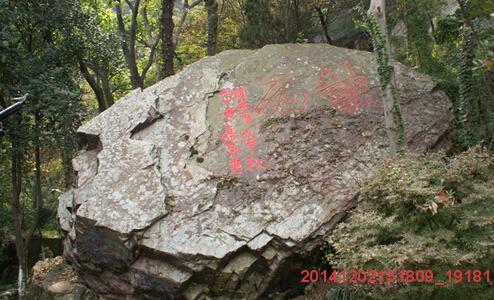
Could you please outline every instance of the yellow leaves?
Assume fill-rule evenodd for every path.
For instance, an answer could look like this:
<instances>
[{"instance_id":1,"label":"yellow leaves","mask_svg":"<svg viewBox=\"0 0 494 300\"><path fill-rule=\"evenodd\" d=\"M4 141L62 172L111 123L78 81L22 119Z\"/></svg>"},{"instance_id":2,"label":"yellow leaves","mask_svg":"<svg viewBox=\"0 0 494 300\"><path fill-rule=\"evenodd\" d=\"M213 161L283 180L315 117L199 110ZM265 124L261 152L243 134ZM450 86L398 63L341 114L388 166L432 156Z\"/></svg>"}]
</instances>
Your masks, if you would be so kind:
<instances>
[{"instance_id":1,"label":"yellow leaves","mask_svg":"<svg viewBox=\"0 0 494 300\"><path fill-rule=\"evenodd\" d=\"M454 265L457 266L468 264L474 264L478 263L478 261L476 255L473 253L467 253L457 260Z\"/></svg>"},{"instance_id":2,"label":"yellow leaves","mask_svg":"<svg viewBox=\"0 0 494 300\"><path fill-rule=\"evenodd\" d=\"M493 71L494 69L494 64L492 60L490 59L486 59L484 62L485 66L488 71Z\"/></svg>"},{"instance_id":3,"label":"yellow leaves","mask_svg":"<svg viewBox=\"0 0 494 300\"><path fill-rule=\"evenodd\" d=\"M448 207L453 204L453 203L449 196L442 189L435 197L435 201L432 201L426 205L422 209L431 211L432 215L433 215L437 214L439 206L438 203L443 205L444 207Z\"/></svg>"},{"instance_id":4,"label":"yellow leaves","mask_svg":"<svg viewBox=\"0 0 494 300\"><path fill-rule=\"evenodd\" d=\"M451 158L436 157L412 158L407 157L401 160L385 162L387 169L379 168L365 182L361 190L362 199L358 207L346 221L346 227L338 226L331 234L332 240L338 243L330 243L337 254L330 263L346 268L361 266L366 269L374 268L387 269L431 269L438 274L454 266L471 266L492 257L494 246L493 226L494 222L494 184L493 159L479 150L471 150Z\"/></svg>"},{"instance_id":5,"label":"yellow leaves","mask_svg":"<svg viewBox=\"0 0 494 300\"><path fill-rule=\"evenodd\" d=\"M453 203L448 196L443 190L441 190L436 197L436 201L442 204L446 207Z\"/></svg>"},{"instance_id":6,"label":"yellow leaves","mask_svg":"<svg viewBox=\"0 0 494 300\"><path fill-rule=\"evenodd\" d=\"M437 211L438 205L433 201L429 204L428 209L432 212L432 216L433 215L437 214Z\"/></svg>"}]
</instances>

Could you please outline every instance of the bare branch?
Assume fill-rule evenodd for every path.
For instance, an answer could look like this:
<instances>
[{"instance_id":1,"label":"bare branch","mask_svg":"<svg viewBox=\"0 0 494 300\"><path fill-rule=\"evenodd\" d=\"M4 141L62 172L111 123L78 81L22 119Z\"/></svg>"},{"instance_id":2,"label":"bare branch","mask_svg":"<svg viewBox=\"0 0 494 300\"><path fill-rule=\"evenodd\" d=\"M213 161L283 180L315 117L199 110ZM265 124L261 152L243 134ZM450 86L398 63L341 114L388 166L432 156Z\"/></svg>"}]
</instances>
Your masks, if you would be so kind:
<instances>
[{"instance_id":1,"label":"bare branch","mask_svg":"<svg viewBox=\"0 0 494 300\"><path fill-rule=\"evenodd\" d=\"M151 44L147 41L140 37L138 37L137 40L139 43L143 45L147 48L151 48L152 46L152 44ZM151 43L153 42L152 40Z\"/></svg>"},{"instance_id":2,"label":"bare branch","mask_svg":"<svg viewBox=\"0 0 494 300\"><path fill-rule=\"evenodd\" d=\"M145 5L143 5L141 9L141 14L143 18L143 22L148 38L147 46L150 47L153 42L154 38L153 39L152 31L153 31L148 18L147 9Z\"/></svg>"},{"instance_id":3,"label":"bare branch","mask_svg":"<svg viewBox=\"0 0 494 300\"><path fill-rule=\"evenodd\" d=\"M177 29L175 35L173 39L173 45L175 49L178 45L179 38L181 34L186 18L187 14L188 14L189 10L188 8L184 8L180 21L177 27Z\"/></svg>"},{"instance_id":4,"label":"bare branch","mask_svg":"<svg viewBox=\"0 0 494 300\"><path fill-rule=\"evenodd\" d=\"M124 21L123 20L122 12L121 7L121 3L119 0L115 5L114 3L114 8L117 18L118 29L119 31L121 43L122 50L124 54L127 63L129 66L129 48L127 44L127 34Z\"/></svg>"},{"instance_id":5,"label":"bare branch","mask_svg":"<svg viewBox=\"0 0 494 300\"><path fill-rule=\"evenodd\" d=\"M190 9L191 9L203 2L203 0L197 0L192 3L193 4L188 5L188 1L184 1L184 7L182 15L180 20L177 26L176 25L177 29L173 39L174 50L177 47L181 33L182 33L183 27Z\"/></svg>"},{"instance_id":6,"label":"bare branch","mask_svg":"<svg viewBox=\"0 0 494 300\"><path fill-rule=\"evenodd\" d=\"M160 39L159 38L160 35L158 35L151 48L151 51L149 56L148 61L146 65L142 71L142 78L144 79L147 73L154 61L154 58L157 48Z\"/></svg>"},{"instance_id":7,"label":"bare branch","mask_svg":"<svg viewBox=\"0 0 494 300\"><path fill-rule=\"evenodd\" d=\"M142 78L139 74L137 67L137 61L136 48L135 41L136 43L137 25L137 21L138 13L140 2L140 0L136 0L132 12L130 29L129 30L129 66L131 77L132 88L142 87Z\"/></svg>"},{"instance_id":8,"label":"bare branch","mask_svg":"<svg viewBox=\"0 0 494 300\"><path fill-rule=\"evenodd\" d=\"M131 10L134 10L134 7L130 1L131 0L125 0L125 1Z\"/></svg>"},{"instance_id":9,"label":"bare branch","mask_svg":"<svg viewBox=\"0 0 494 300\"><path fill-rule=\"evenodd\" d=\"M329 34L327 26L327 20L321 8L322 7L316 6L314 8L318 14L318 15L323 32L328 43L332 46L333 42Z\"/></svg>"},{"instance_id":10,"label":"bare branch","mask_svg":"<svg viewBox=\"0 0 494 300\"><path fill-rule=\"evenodd\" d=\"M196 6L202 2L202 0L198 0L194 1L190 6L187 7L190 9L194 8Z\"/></svg>"},{"instance_id":11,"label":"bare branch","mask_svg":"<svg viewBox=\"0 0 494 300\"><path fill-rule=\"evenodd\" d=\"M105 104L104 97L103 89L102 88L91 74L89 68L80 58L79 63L80 70L86 80L95 94L98 103L98 107L100 112L104 111L107 108Z\"/></svg>"},{"instance_id":12,"label":"bare branch","mask_svg":"<svg viewBox=\"0 0 494 300\"><path fill-rule=\"evenodd\" d=\"M118 28L120 33L126 34L125 24L124 24L122 15L121 4L119 0L118 3L119 4L114 4L114 8L117 16L117 20Z\"/></svg>"}]
</instances>

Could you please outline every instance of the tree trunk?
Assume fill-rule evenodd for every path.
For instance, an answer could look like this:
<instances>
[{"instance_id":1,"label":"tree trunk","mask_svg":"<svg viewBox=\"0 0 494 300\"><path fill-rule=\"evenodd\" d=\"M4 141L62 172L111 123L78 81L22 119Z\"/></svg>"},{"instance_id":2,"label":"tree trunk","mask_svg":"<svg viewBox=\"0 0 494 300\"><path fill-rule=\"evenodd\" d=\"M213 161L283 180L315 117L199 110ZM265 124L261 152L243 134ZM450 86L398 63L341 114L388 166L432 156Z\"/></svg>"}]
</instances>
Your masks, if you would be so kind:
<instances>
[{"instance_id":1,"label":"tree trunk","mask_svg":"<svg viewBox=\"0 0 494 300\"><path fill-rule=\"evenodd\" d=\"M300 30L300 18L299 5L299 1L297 0L293 0L295 23L295 41L296 39L297 41Z\"/></svg>"},{"instance_id":2,"label":"tree trunk","mask_svg":"<svg viewBox=\"0 0 494 300\"><path fill-rule=\"evenodd\" d=\"M159 31L154 37L153 34L153 29L150 24L147 11L146 5L143 3L141 10L142 19L143 19L144 28L146 29L146 34L147 32L148 39L147 43L150 45L154 45L155 41L159 41L160 37ZM160 80L161 76L160 64L159 55L154 55L151 64L154 64L156 69L155 82L157 82ZM188 0L184 0L184 5L186 5Z\"/></svg>"},{"instance_id":3,"label":"tree trunk","mask_svg":"<svg viewBox=\"0 0 494 300\"><path fill-rule=\"evenodd\" d=\"M23 148L19 131L21 128L21 115L12 116L14 130L10 130L9 135L11 146L11 171L12 199L11 203L15 232L15 243L18 262L18 291L19 299L22 299L24 296L28 274L28 249L30 241L35 231L40 228L40 221L42 205L41 170L41 126L42 118L39 111L35 113L34 143L35 159L34 198L34 205L35 213L33 226L28 232L25 239L23 237L22 210L20 202L22 186L22 170Z\"/></svg>"},{"instance_id":4,"label":"tree trunk","mask_svg":"<svg viewBox=\"0 0 494 300\"><path fill-rule=\"evenodd\" d=\"M26 238L26 244L25 246L27 251L30 240L35 231L40 227L40 221L41 209L43 204L42 191L41 176L42 178L41 169L41 150L40 152L41 144L40 138L41 132L41 123L42 121L40 112L39 111L35 113L35 137L34 141L35 151L35 173L34 198L35 218L34 222L33 227Z\"/></svg>"},{"instance_id":5,"label":"tree trunk","mask_svg":"<svg viewBox=\"0 0 494 300\"><path fill-rule=\"evenodd\" d=\"M479 44L480 43L480 39L477 33L477 31L474 25L475 24L471 22L471 16L470 16L472 8L472 3L468 0L457 0L458 3L460 7L461 12L463 16L464 25L471 28L473 37L475 39L475 43Z\"/></svg>"},{"instance_id":6,"label":"tree trunk","mask_svg":"<svg viewBox=\"0 0 494 300\"><path fill-rule=\"evenodd\" d=\"M20 206L20 199L22 179L22 150L20 146L19 137L15 129L10 132L11 152L11 174L12 196L11 204L13 217L14 221L16 253L17 253L19 267L18 278L18 291L19 299L22 299L25 290L27 270L27 255L26 255L24 242L22 234L22 214ZM13 116L14 121L17 128L21 127L21 120L20 116Z\"/></svg>"},{"instance_id":7,"label":"tree trunk","mask_svg":"<svg viewBox=\"0 0 494 300\"><path fill-rule=\"evenodd\" d=\"M162 0L161 8L162 12L161 13L160 26L162 46L161 49L161 79L165 78L174 74L174 68L173 61L174 53L173 34L174 24L173 20L173 16L174 0Z\"/></svg>"},{"instance_id":8,"label":"tree trunk","mask_svg":"<svg viewBox=\"0 0 494 300\"><path fill-rule=\"evenodd\" d=\"M333 43L333 42L329 34L329 32L327 26L327 20L321 8L322 7L316 7L314 8L318 14L321 26L323 30L324 35L328 44L332 45Z\"/></svg>"},{"instance_id":9,"label":"tree trunk","mask_svg":"<svg viewBox=\"0 0 494 300\"><path fill-rule=\"evenodd\" d=\"M117 18L117 22L121 40L121 46L125 59L128 69L129 67L131 86L134 89L141 87L142 89L143 81L140 75L137 67L136 56L136 43L137 23L137 19L140 2L140 0L136 0L134 4L129 7L131 12L131 22L129 31L128 35L126 30L122 12L121 3L119 0L116 4L115 2L114 8Z\"/></svg>"},{"instance_id":10,"label":"tree trunk","mask_svg":"<svg viewBox=\"0 0 494 300\"><path fill-rule=\"evenodd\" d=\"M36 112L35 117L35 137L34 141L35 151L35 175L34 194L35 206L34 204L36 214L34 227L38 227L36 226L39 225L40 213L42 205L42 201L41 172L41 152L40 150L41 146L40 142L41 126L41 116L39 112ZM30 243L27 240L26 244Z\"/></svg>"},{"instance_id":11,"label":"tree trunk","mask_svg":"<svg viewBox=\"0 0 494 300\"><path fill-rule=\"evenodd\" d=\"M161 65L160 60L158 55L155 60L155 64L156 72L155 81L157 82L162 78L161 75Z\"/></svg>"},{"instance_id":12,"label":"tree trunk","mask_svg":"<svg viewBox=\"0 0 494 300\"><path fill-rule=\"evenodd\" d=\"M131 18L131 23L129 33L129 66L131 78L131 84L133 89L139 88L143 88L143 83L144 79L139 75L138 67L137 66L136 45L137 23L137 19L139 10L140 0L136 0L134 4L131 8L132 15Z\"/></svg>"},{"instance_id":13,"label":"tree trunk","mask_svg":"<svg viewBox=\"0 0 494 300\"><path fill-rule=\"evenodd\" d=\"M207 55L212 56L216 53L217 38L218 24L218 4L216 0L205 0L205 6L207 10L208 16L208 32L207 51Z\"/></svg>"},{"instance_id":14,"label":"tree trunk","mask_svg":"<svg viewBox=\"0 0 494 300\"><path fill-rule=\"evenodd\" d=\"M102 70L101 72L100 70L101 87L103 91L104 97L105 107L107 108L111 107L114 103L113 94L112 95L111 87L109 81L109 75L107 70Z\"/></svg>"},{"instance_id":15,"label":"tree trunk","mask_svg":"<svg viewBox=\"0 0 494 300\"><path fill-rule=\"evenodd\" d=\"M26 279L28 278L27 261L29 245L34 234L37 230L41 228L41 211L43 203L42 199L41 176L41 152L40 150L41 146L40 142L41 126L41 121L42 121L40 112L39 111L35 113L34 143L35 157L35 166L34 191L34 206L35 212L34 221L32 226L28 232L24 240L23 251L25 258L25 265L26 267L23 273Z\"/></svg>"},{"instance_id":16,"label":"tree trunk","mask_svg":"<svg viewBox=\"0 0 494 300\"><path fill-rule=\"evenodd\" d=\"M74 178L73 177L74 171L72 165L72 153L67 149L71 146L67 140L67 137L64 137L64 146L62 150L61 156L63 168L64 180L64 187L69 190L72 186Z\"/></svg>"},{"instance_id":17,"label":"tree trunk","mask_svg":"<svg viewBox=\"0 0 494 300\"><path fill-rule=\"evenodd\" d=\"M95 75L91 74L91 71L87 64L80 59L79 62L79 67L82 74L95 94L98 104L98 108L99 112L102 112L114 104L113 96L110 85L109 80L109 75L107 70L95 69L97 70L92 70Z\"/></svg>"},{"instance_id":18,"label":"tree trunk","mask_svg":"<svg viewBox=\"0 0 494 300\"><path fill-rule=\"evenodd\" d=\"M290 14L291 0L286 0L286 6L284 30L284 36L286 42L290 41Z\"/></svg>"},{"instance_id":19,"label":"tree trunk","mask_svg":"<svg viewBox=\"0 0 494 300\"><path fill-rule=\"evenodd\" d=\"M384 110L385 121L385 125L390 144L390 154L394 157L397 153L401 152L405 137L403 120L401 114L401 110L397 94L394 68L391 63L392 57L392 53L389 38L387 32L385 0L372 0L368 12L369 21L372 39L373 39L374 51L377 55L378 71L380 79Z\"/></svg>"},{"instance_id":20,"label":"tree trunk","mask_svg":"<svg viewBox=\"0 0 494 300\"><path fill-rule=\"evenodd\" d=\"M99 113L100 112L102 112L108 108L107 103L105 99L105 94L102 88L91 74L86 64L80 60L79 63L80 70L82 74L95 94L98 104Z\"/></svg>"}]
</instances>

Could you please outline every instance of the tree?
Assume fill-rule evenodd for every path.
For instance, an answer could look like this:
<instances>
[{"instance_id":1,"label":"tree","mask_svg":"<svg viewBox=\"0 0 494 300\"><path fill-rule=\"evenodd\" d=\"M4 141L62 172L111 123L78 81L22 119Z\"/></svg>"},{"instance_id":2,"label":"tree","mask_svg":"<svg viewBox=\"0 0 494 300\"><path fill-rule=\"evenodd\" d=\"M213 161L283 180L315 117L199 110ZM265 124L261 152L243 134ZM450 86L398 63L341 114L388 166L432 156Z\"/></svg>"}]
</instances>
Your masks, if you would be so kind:
<instances>
[{"instance_id":1,"label":"tree","mask_svg":"<svg viewBox=\"0 0 494 300\"><path fill-rule=\"evenodd\" d=\"M430 73L437 67L432 57L433 43L432 36L430 32L432 17L429 12L433 11L432 7L426 7L431 6L430 1L411 1L401 0L397 3L402 14L401 17L402 18L406 27L407 44L414 60L414 65L422 71L426 73Z\"/></svg>"},{"instance_id":2,"label":"tree","mask_svg":"<svg viewBox=\"0 0 494 300\"><path fill-rule=\"evenodd\" d=\"M390 62L392 58L392 53L387 30L386 13L385 0L372 0L368 12L368 26L373 42L374 52L376 53L378 64L378 70L383 98L385 122L386 129L390 143L390 150L392 157L402 150L405 137L403 120L401 114L401 110L398 98L396 87L394 69Z\"/></svg>"},{"instance_id":3,"label":"tree","mask_svg":"<svg viewBox=\"0 0 494 300\"><path fill-rule=\"evenodd\" d=\"M321 27L323 31L325 38L328 44L333 44L333 42L329 34L327 21L327 17L324 12L322 7L318 4L317 3L314 7L314 10L317 12L319 20L320 20Z\"/></svg>"},{"instance_id":4,"label":"tree","mask_svg":"<svg viewBox=\"0 0 494 300\"><path fill-rule=\"evenodd\" d=\"M118 31L114 27L113 14L106 5L98 2L81 2L81 16L83 21L76 24L79 30L80 50L80 54L78 57L78 64L81 73L94 93L98 104L98 108L101 113L115 103L113 94L115 91L112 85L111 80L114 76L119 75L122 64L123 66L122 54L118 51L119 45Z\"/></svg>"},{"instance_id":5,"label":"tree","mask_svg":"<svg viewBox=\"0 0 494 300\"><path fill-rule=\"evenodd\" d=\"M174 0L162 0L161 8L160 31L161 33L160 38L162 43L161 48L161 67L162 75L160 79L165 78L174 74L174 70L173 59L175 50L173 40L173 33L174 25L173 18Z\"/></svg>"},{"instance_id":6,"label":"tree","mask_svg":"<svg viewBox=\"0 0 494 300\"><path fill-rule=\"evenodd\" d=\"M181 14L180 19L178 23L174 28L175 28L173 35L173 57L177 59L182 66L185 63L179 52L180 52L179 48L187 48L191 47L195 48L195 51L187 51L187 56L197 58L193 60L197 60L205 55L201 51L197 51L197 47L196 42L190 40L191 35L195 36L200 32L201 27L192 29L188 28L188 24L185 24L188 18L191 22L188 23L194 23L203 21L199 18L197 18L197 11L191 17L190 14L191 10L203 2L203 0L196 0L189 4L188 0L185 0L181 8ZM184 45L180 43L181 39L186 39L186 44ZM198 42L203 44L203 39Z\"/></svg>"},{"instance_id":7,"label":"tree","mask_svg":"<svg viewBox=\"0 0 494 300\"><path fill-rule=\"evenodd\" d=\"M331 40L328 30L327 17L324 11L329 11L328 7L333 5L333 1L313 0L302 1L298 0L244 0L242 6L242 10L245 20L241 26L240 36L241 46L251 48L258 48L267 44L304 42L315 39L322 35ZM348 6L344 9L347 9L352 6ZM314 13L319 14L314 17ZM319 22L315 21L319 18Z\"/></svg>"},{"instance_id":8,"label":"tree","mask_svg":"<svg viewBox=\"0 0 494 300\"><path fill-rule=\"evenodd\" d=\"M180 38L183 31L184 25L190 10L200 4L203 0L196 0L189 5L188 0L185 0L183 4L181 18L176 28L173 20L174 2L173 0L162 0L161 3L160 30L161 36L160 35L161 42L160 69L161 73L160 80L174 74L174 57L177 57L176 50L179 44ZM213 37L208 38L208 49L215 49L216 45L217 23L217 15L215 20L213 17L211 22L216 22L210 26L208 22L208 28L211 28ZM211 6L211 9L214 13L217 9L217 4Z\"/></svg>"},{"instance_id":9,"label":"tree","mask_svg":"<svg viewBox=\"0 0 494 300\"><path fill-rule=\"evenodd\" d=\"M246 20L241 29L240 34L241 46L249 48L259 48L267 44L272 43L288 42L286 36L283 32L268 6L268 2L265 0L246 0L243 4L242 9Z\"/></svg>"},{"instance_id":10,"label":"tree","mask_svg":"<svg viewBox=\"0 0 494 300\"><path fill-rule=\"evenodd\" d=\"M178 26L176 26L176 30L173 37L173 44L175 51L179 43L179 39L182 33L185 22L190 11L190 10L198 5L203 1L201 0L196 0L191 4L189 6L188 0L184 0L181 17Z\"/></svg>"},{"instance_id":11,"label":"tree","mask_svg":"<svg viewBox=\"0 0 494 300\"><path fill-rule=\"evenodd\" d=\"M139 11L141 3L141 0L125 0L130 13L130 24L127 29L122 10L123 5L121 0L116 0L113 6L117 17L118 28L120 35L121 43L121 47L129 72L132 89L140 88L144 88L144 81L149 70L153 63L155 54L157 50L158 44L160 39L158 37L149 45L144 45L150 48L150 50L147 61L144 67L139 72L138 63L137 46L138 24ZM165 2L172 2L171 1L163 1Z\"/></svg>"},{"instance_id":12,"label":"tree","mask_svg":"<svg viewBox=\"0 0 494 300\"><path fill-rule=\"evenodd\" d=\"M22 112L10 117L4 124L8 143L1 143L10 159L7 165L10 169L10 182L11 210L19 268L18 283L19 297L23 296L26 281L28 277L27 260L27 250L32 237L39 231L42 225L41 217L44 200L42 189L44 176L43 171L43 159L47 149L52 152L64 153L66 161L70 161L72 151L59 146L73 144L74 128L80 124L81 116L79 106L78 71L76 61L78 50L73 30L75 21L79 16L78 7L67 1L58 1L54 3L50 1L1 0L0 34L3 40L0 50L0 57L5 64L0 70L4 76L0 77L0 105L4 107L10 104L14 96L27 92L32 95ZM65 143L60 143L62 135Z\"/></svg>"},{"instance_id":13,"label":"tree","mask_svg":"<svg viewBox=\"0 0 494 300\"><path fill-rule=\"evenodd\" d=\"M207 51L207 55L211 56L216 53L217 36L218 30L218 4L216 0L204 0L205 6L208 13L208 32Z\"/></svg>"}]
</instances>

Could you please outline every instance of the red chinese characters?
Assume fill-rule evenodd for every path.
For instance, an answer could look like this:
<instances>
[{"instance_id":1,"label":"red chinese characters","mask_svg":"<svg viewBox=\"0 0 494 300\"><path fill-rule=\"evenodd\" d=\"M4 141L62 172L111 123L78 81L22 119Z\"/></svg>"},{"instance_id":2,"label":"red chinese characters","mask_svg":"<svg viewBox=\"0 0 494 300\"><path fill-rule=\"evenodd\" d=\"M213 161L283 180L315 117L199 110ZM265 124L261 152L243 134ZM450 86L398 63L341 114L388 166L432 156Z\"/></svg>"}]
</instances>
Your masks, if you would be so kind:
<instances>
[{"instance_id":1,"label":"red chinese characters","mask_svg":"<svg viewBox=\"0 0 494 300\"><path fill-rule=\"evenodd\" d=\"M220 139L225 147L226 152L229 156L229 160L228 165L231 172L238 175L242 174L246 171L252 172L256 170L262 170L266 168L261 159L257 157L255 150L257 143L257 138L250 128L252 122L249 105L243 87L231 88L222 88L219 95L222 96L225 106L223 113L225 122L224 130L220 135ZM246 153L246 157L242 158L243 153ZM240 134L235 133L237 128Z\"/></svg>"},{"instance_id":2,"label":"red chinese characters","mask_svg":"<svg viewBox=\"0 0 494 300\"><path fill-rule=\"evenodd\" d=\"M364 108L377 105L370 99L366 95L368 87L368 79L365 74L355 73L350 63L345 61L339 65L335 71L328 67L321 70L318 79L319 86L316 88L316 92L327 98L329 106L338 110L342 110L351 113L356 113Z\"/></svg>"},{"instance_id":3,"label":"red chinese characters","mask_svg":"<svg viewBox=\"0 0 494 300\"><path fill-rule=\"evenodd\" d=\"M231 155L238 154L240 153L240 149L236 147L235 142L236 144L236 135L231 125L225 125L224 130L220 137L220 139L223 143L227 150L226 149L227 154Z\"/></svg>"},{"instance_id":4,"label":"red chinese characters","mask_svg":"<svg viewBox=\"0 0 494 300\"><path fill-rule=\"evenodd\" d=\"M239 116L238 123L243 123L246 125L251 125L251 121L250 110L249 105L246 98L244 89L242 88L236 88L238 89L234 89L233 94L234 98L237 99L238 104L237 105L237 109L239 113Z\"/></svg>"},{"instance_id":5,"label":"red chinese characters","mask_svg":"<svg viewBox=\"0 0 494 300\"><path fill-rule=\"evenodd\" d=\"M263 114L270 108L274 111L282 115L287 115L294 111L304 111L307 105L309 95L307 91L303 89L293 87L296 81L295 77L289 74L276 74L269 77L265 77L260 80L260 85L266 85L267 87L261 99L254 109L255 113Z\"/></svg>"},{"instance_id":6,"label":"red chinese characters","mask_svg":"<svg viewBox=\"0 0 494 300\"><path fill-rule=\"evenodd\" d=\"M242 166L241 163L241 158L239 157L230 157L229 161L229 165L230 171L234 174L242 174L243 172Z\"/></svg>"},{"instance_id":7,"label":"red chinese characters","mask_svg":"<svg viewBox=\"0 0 494 300\"><path fill-rule=\"evenodd\" d=\"M356 113L367 107L377 108L380 106L367 96L368 84L368 78L365 74L355 72L351 64L347 61L343 61L335 68L326 67L322 69L317 77L317 86L311 91L296 87L299 83L293 74L281 73L264 77L258 82L266 88L259 102L255 107L254 111L259 114L263 114L270 110L281 115L287 115L293 112L299 111L303 111L307 108L309 96L314 94L319 95L327 99L329 106L338 110L350 113Z\"/></svg>"},{"instance_id":8,"label":"red chinese characters","mask_svg":"<svg viewBox=\"0 0 494 300\"><path fill-rule=\"evenodd\" d=\"M254 159L253 157L247 157L247 161L246 159L247 164L247 168L249 171L253 171L255 169L266 169L266 167L263 163L261 159L259 158Z\"/></svg>"}]
</instances>

